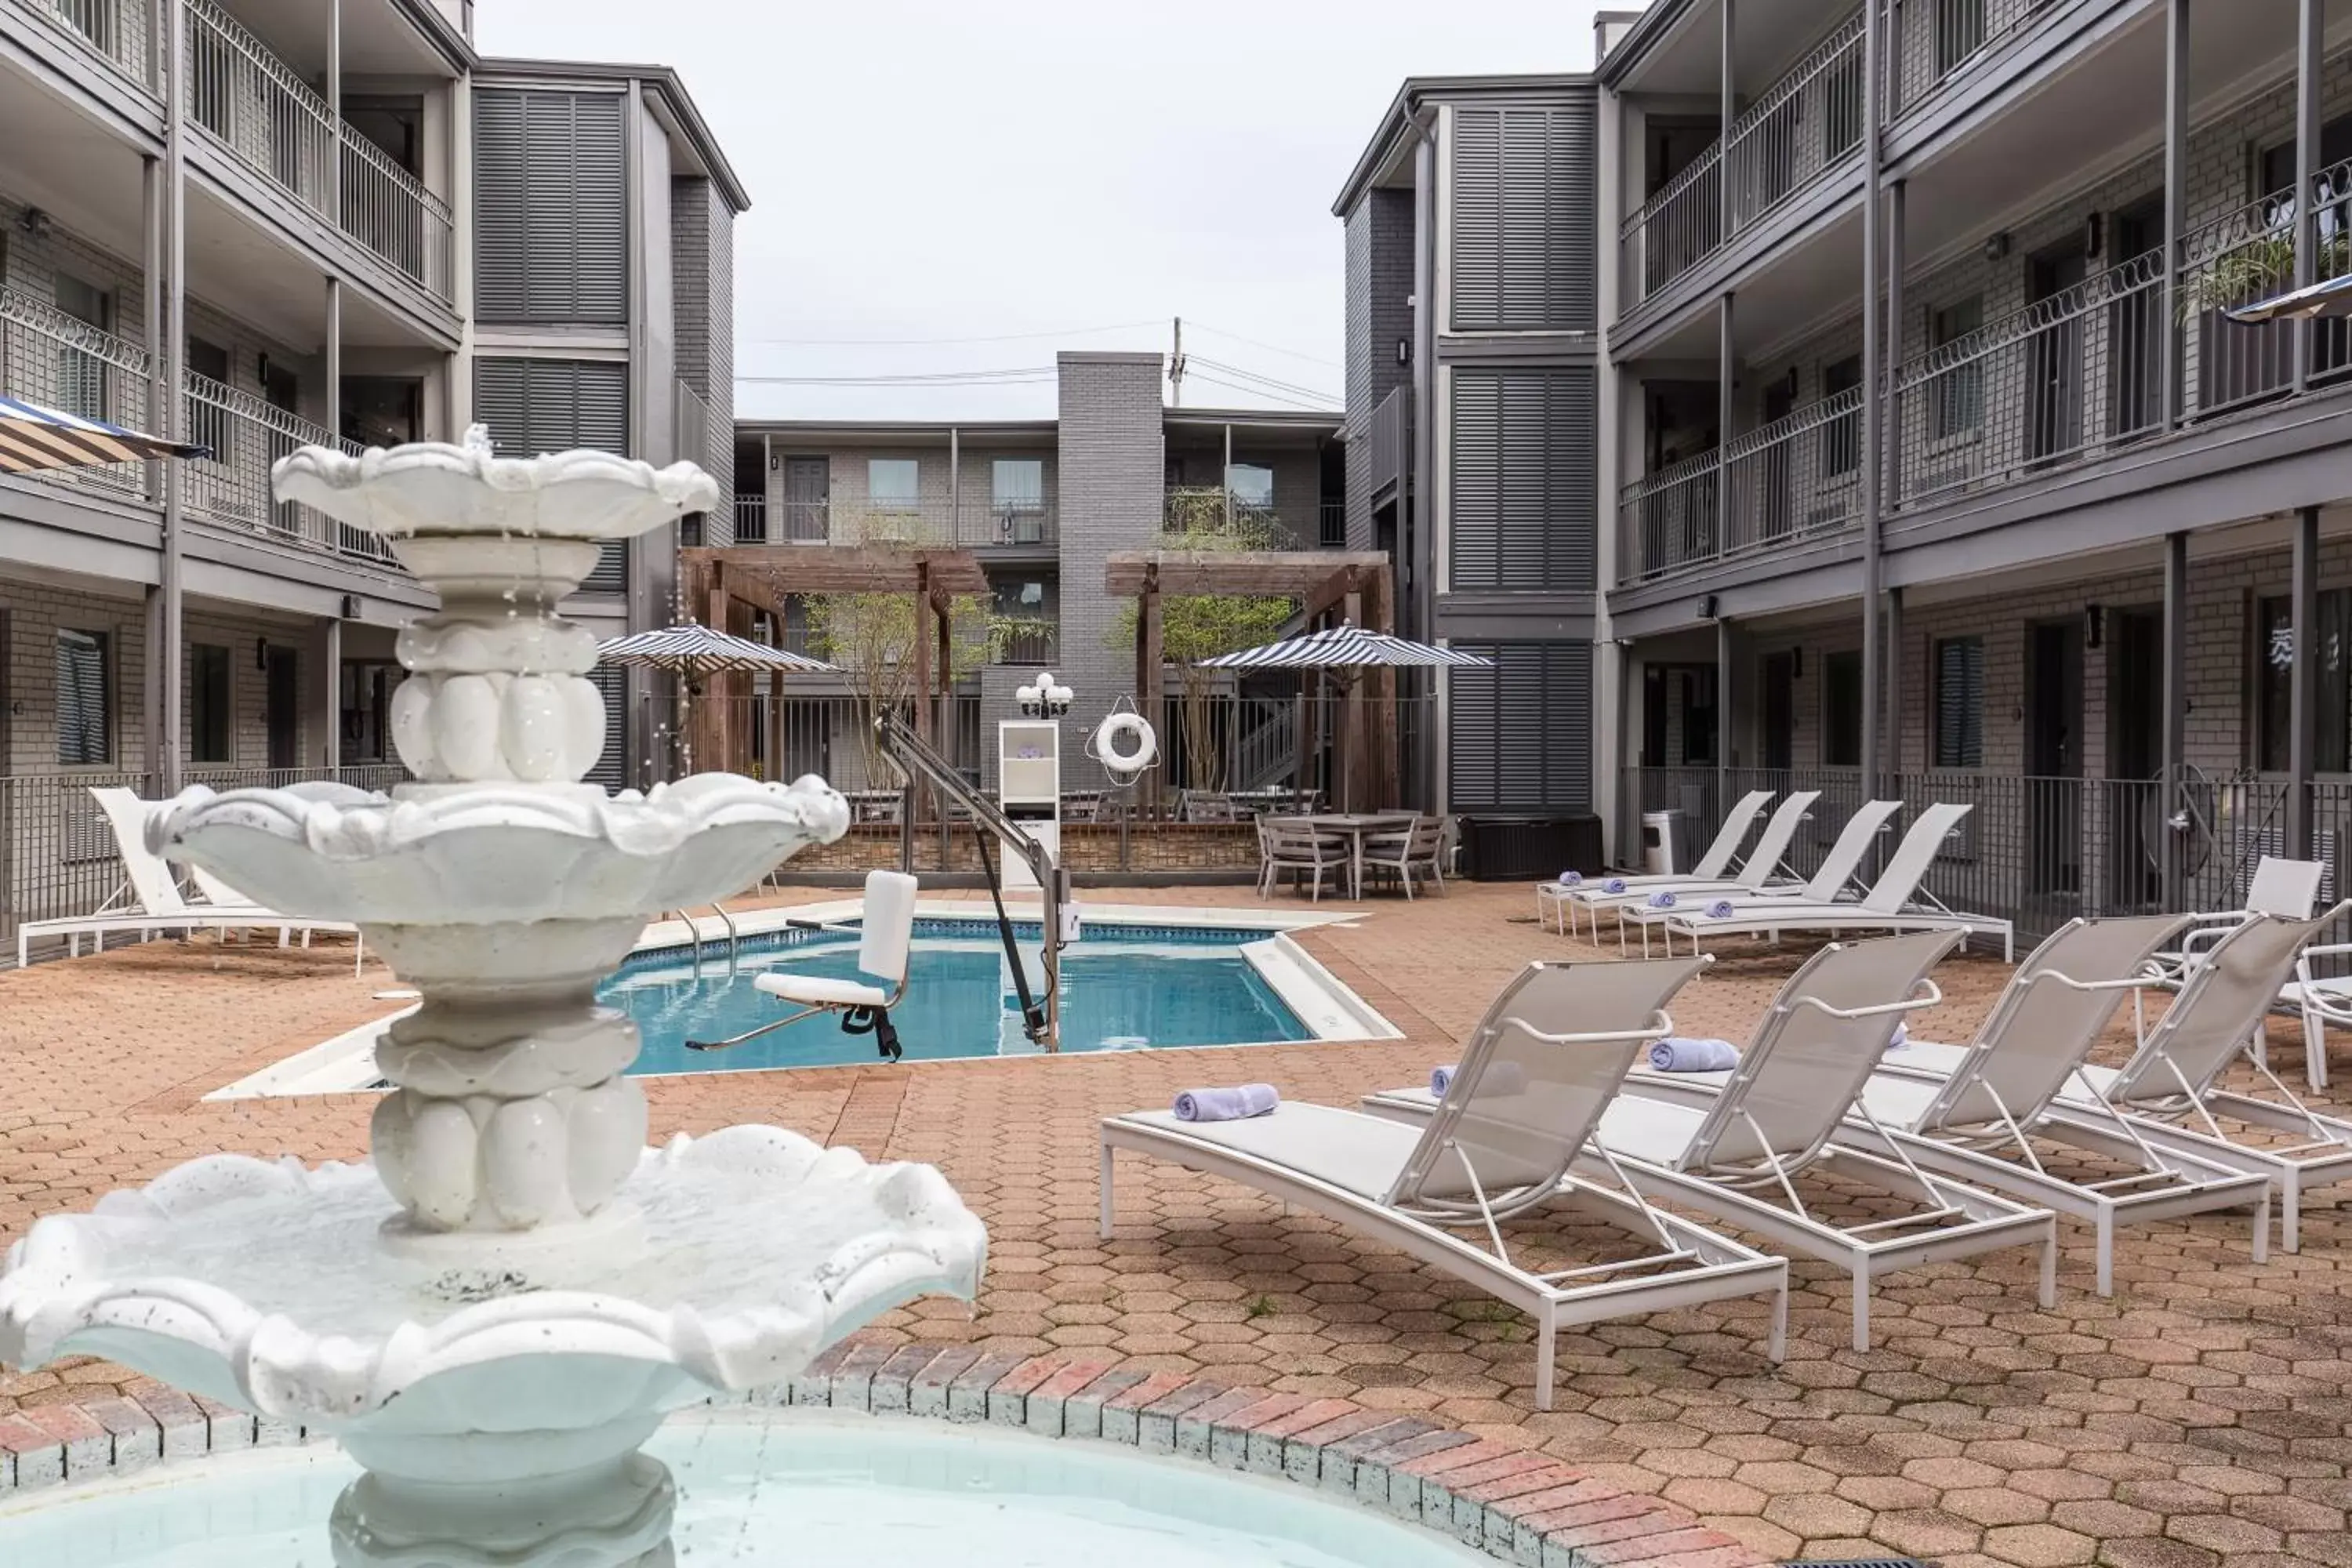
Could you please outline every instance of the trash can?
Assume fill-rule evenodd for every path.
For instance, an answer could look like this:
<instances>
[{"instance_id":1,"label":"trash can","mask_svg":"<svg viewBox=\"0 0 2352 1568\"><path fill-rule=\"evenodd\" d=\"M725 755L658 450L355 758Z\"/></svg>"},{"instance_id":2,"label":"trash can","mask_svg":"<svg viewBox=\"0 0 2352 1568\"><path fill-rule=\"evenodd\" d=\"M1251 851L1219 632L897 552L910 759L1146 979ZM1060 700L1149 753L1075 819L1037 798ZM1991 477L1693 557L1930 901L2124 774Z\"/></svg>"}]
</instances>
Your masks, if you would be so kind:
<instances>
[{"instance_id":1,"label":"trash can","mask_svg":"<svg viewBox=\"0 0 2352 1568\"><path fill-rule=\"evenodd\" d=\"M1643 813L1643 869L1646 874L1671 875L1675 871L1675 854L1674 823L1676 814L1668 810Z\"/></svg>"}]
</instances>

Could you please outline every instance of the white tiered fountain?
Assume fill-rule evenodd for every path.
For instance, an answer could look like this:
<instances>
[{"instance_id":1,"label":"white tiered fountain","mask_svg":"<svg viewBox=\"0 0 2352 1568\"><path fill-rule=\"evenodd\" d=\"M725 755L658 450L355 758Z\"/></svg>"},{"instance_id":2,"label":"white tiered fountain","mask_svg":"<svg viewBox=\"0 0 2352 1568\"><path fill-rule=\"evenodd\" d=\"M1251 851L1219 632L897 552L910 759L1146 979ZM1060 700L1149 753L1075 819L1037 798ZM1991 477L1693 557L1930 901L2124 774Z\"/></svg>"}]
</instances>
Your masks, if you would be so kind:
<instances>
[{"instance_id":1,"label":"white tiered fountain","mask_svg":"<svg viewBox=\"0 0 2352 1568\"><path fill-rule=\"evenodd\" d=\"M334 1434L366 1472L337 1502L331 1532L342 1564L557 1562L573 1568L667 1562L672 1489L664 1466L636 1451L670 1409L788 1378L859 1323L919 1293L975 1293L986 1244L982 1226L932 1167L876 1164L774 1128L742 1126L648 1151L635 1026L594 1000L594 984L627 956L650 911L698 906L741 889L786 855L846 830L845 801L813 776L788 786L712 773L614 797L581 782L604 741L592 636L553 608L592 569L601 547L719 503L714 481L688 464L661 470L593 451L499 460L477 429L462 447L431 443L351 457L309 447L276 466L277 494L384 539L443 607L402 633L394 729L401 757L419 781L383 796L333 784L183 795L150 823L151 846L289 915L352 921L424 998L377 1053L395 1089L374 1112L373 1164L304 1166L225 1154L196 1160L81 1215L44 1217L12 1251L0 1288L0 1362L32 1367L68 1352L102 1355L241 1409Z\"/></svg>"}]
</instances>

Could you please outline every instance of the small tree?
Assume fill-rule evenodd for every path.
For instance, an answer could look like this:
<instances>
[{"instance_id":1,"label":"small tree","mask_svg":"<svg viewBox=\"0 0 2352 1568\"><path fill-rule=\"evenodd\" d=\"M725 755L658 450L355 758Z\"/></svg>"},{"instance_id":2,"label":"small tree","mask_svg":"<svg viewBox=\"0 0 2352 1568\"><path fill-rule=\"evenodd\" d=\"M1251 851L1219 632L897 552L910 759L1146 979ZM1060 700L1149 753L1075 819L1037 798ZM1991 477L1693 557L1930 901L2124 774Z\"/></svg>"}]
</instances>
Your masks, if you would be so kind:
<instances>
[{"instance_id":1,"label":"small tree","mask_svg":"<svg viewBox=\"0 0 2352 1568\"><path fill-rule=\"evenodd\" d=\"M1297 601L1282 595L1189 595L1162 597L1160 610L1162 655L1181 667L1180 721L1183 733L1188 782L1193 788L1224 789L1226 763L1213 699L1216 672L1202 667L1202 661L1273 640L1296 612ZM1286 540L1264 514L1231 510L1222 489L1170 491L1166 527L1156 545L1162 551L1208 554L1231 554L1282 549ZM1112 647L1134 648L1139 632L1139 605L1124 605L1107 639ZM1147 702L1158 693L1147 691L1137 695Z\"/></svg>"}]
</instances>

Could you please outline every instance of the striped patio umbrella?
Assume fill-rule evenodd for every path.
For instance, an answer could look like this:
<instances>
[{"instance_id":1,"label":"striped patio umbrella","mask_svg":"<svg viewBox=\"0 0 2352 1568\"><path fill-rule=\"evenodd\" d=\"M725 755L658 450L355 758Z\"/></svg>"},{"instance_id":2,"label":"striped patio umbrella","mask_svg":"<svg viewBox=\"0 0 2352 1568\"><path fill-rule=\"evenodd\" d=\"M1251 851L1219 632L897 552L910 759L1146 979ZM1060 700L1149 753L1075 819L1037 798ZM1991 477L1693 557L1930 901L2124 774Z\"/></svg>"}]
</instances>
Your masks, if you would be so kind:
<instances>
[{"instance_id":1,"label":"striped patio umbrella","mask_svg":"<svg viewBox=\"0 0 2352 1568\"><path fill-rule=\"evenodd\" d=\"M18 473L143 461L151 458L210 457L209 448L135 432L108 423L0 396L0 473Z\"/></svg>"},{"instance_id":2,"label":"striped patio umbrella","mask_svg":"<svg viewBox=\"0 0 2352 1568\"><path fill-rule=\"evenodd\" d=\"M598 646L600 662L667 670L683 679L678 717L682 765L691 772L691 745L688 720L691 699L702 680L715 673L762 669L810 673L835 671L837 666L697 624L687 623L610 640Z\"/></svg>"},{"instance_id":3,"label":"striped patio umbrella","mask_svg":"<svg viewBox=\"0 0 2352 1568\"><path fill-rule=\"evenodd\" d=\"M1308 669L1391 668L1491 668L1492 661L1485 657L1427 645L1343 623L1339 626L1202 661L1202 667L1238 669L1295 668Z\"/></svg>"}]
</instances>

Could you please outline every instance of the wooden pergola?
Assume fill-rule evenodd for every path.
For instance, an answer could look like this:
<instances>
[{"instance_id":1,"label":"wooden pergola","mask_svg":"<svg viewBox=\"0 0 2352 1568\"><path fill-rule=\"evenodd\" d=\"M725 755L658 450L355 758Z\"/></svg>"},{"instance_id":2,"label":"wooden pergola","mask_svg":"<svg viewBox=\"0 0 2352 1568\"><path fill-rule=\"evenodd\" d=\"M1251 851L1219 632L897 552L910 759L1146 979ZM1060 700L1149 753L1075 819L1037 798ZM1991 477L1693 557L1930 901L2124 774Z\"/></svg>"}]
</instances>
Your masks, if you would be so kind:
<instances>
[{"instance_id":1,"label":"wooden pergola","mask_svg":"<svg viewBox=\"0 0 2352 1568\"><path fill-rule=\"evenodd\" d=\"M1148 551L1113 553L1107 560L1105 585L1108 595L1138 599L1136 685L1139 704L1157 732L1167 733L1167 710L1160 676L1164 666L1162 596L1229 595L1298 598L1305 628L1310 631L1343 619L1370 631L1393 632L1395 605L1392 567L1385 552L1216 552ZM1342 745L1342 765L1348 799L1366 809L1384 809L1399 804L1401 769L1395 721L1395 671L1380 668L1349 684ZM1298 734L1300 780L1307 775L1309 735L1303 724Z\"/></svg>"},{"instance_id":2,"label":"wooden pergola","mask_svg":"<svg viewBox=\"0 0 2352 1568\"><path fill-rule=\"evenodd\" d=\"M955 596L986 594L988 582L971 550L942 545L867 543L850 545L766 544L683 548L678 552L679 595L685 618L740 636L751 636L752 615L763 612L780 627L785 620L785 598L794 595L907 594L915 601L919 646L924 608L929 608L936 629L936 660L918 658L912 678L917 732L936 742L935 700L951 685L950 606ZM751 676L740 672L710 678L711 690L691 710L693 752L709 766L734 772L747 772L749 734L737 732L736 703L709 698L749 699Z\"/></svg>"}]
</instances>

